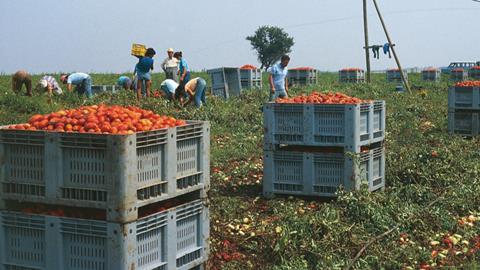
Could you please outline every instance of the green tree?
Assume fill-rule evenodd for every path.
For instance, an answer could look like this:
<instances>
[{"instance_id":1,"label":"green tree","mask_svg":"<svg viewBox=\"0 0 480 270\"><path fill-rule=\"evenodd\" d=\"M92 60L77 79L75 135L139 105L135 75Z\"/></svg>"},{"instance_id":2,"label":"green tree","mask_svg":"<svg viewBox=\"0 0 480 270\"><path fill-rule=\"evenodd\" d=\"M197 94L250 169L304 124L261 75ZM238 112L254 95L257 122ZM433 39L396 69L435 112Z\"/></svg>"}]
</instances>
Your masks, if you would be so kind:
<instances>
[{"instance_id":1,"label":"green tree","mask_svg":"<svg viewBox=\"0 0 480 270\"><path fill-rule=\"evenodd\" d=\"M251 43L253 49L257 51L258 59L261 64L261 68L267 69L273 64L280 59L282 55L287 54L291 52L291 48L294 44L294 39L291 37L281 28L273 26L261 26L255 31L254 35L245 38Z\"/></svg>"}]
</instances>

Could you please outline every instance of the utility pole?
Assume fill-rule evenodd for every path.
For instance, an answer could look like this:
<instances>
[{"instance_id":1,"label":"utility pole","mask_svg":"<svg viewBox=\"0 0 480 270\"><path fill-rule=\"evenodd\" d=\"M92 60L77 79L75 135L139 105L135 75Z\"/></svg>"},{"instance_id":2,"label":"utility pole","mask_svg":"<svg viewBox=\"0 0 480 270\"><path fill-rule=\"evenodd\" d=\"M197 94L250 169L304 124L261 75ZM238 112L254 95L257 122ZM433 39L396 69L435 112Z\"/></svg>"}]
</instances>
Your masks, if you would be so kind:
<instances>
[{"instance_id":1,"label":"utility pole","mask_svg":"<svg viewBox=\"0 0 480 270\"><path fill-rule=\"evenodd\" d=\"M411 90L408 82L405 77L403 73L403 70L401 66L400 62L398 58L392 42L388 32L382 16L381 14L376 0L373 0L374 4L380 20L385 33L389 44L393 54L399 70L403 82L409 93L411 93Z\"/></svg>"},{"instance_id":2,"label":"utility pole","mask_svg":"<svg viewBox=\"0 0 480 270\"><path fill-rule=\"evenodd\" d=\"M371 81L370 54L369 45L368 34L367 7L367 0L363 0L363 9L364 25L365 45L366 64L367 74L367 83L370 83Z\"/></svg>"}]
</instances>

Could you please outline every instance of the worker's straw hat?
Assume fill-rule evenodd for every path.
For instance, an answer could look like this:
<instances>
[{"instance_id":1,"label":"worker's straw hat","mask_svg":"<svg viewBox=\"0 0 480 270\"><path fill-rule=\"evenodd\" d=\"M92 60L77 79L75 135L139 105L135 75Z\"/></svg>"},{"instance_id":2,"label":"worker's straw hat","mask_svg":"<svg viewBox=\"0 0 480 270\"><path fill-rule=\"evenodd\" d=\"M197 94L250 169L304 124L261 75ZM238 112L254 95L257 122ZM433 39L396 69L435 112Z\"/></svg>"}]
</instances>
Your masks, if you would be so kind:
<instances>
[{"instance_id":1,"label":"worker's straw hat","mask_svg":"<svg viewBox=\"0 0 480 270\"><path fill-rule=\"evenodd\" d=\"M173 48L170 48L166 51L169 52L174 52Z\"/></svg>"}]
</instances>

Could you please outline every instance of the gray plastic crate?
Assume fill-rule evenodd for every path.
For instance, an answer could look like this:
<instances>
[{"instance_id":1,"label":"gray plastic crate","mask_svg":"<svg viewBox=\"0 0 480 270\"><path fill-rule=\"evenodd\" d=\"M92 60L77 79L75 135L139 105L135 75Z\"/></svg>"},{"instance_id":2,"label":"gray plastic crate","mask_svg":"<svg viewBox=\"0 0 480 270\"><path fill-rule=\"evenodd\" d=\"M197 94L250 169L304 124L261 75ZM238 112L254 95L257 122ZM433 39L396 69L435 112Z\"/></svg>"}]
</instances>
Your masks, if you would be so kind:
<instances>
[{"instance_id":1,"label":"gray plastic crate","mask_svg":"<svg viewBox=\"0 0 480 270\"><path fill-rule=\"evenodd\" d=\"M254 80L252 81L262 80L262 73L261 69L240 69L240 78L243 82L243 80L247 81Z\"/></svg>"},{"instance_id":2,"label":"gray plastic crate","mask_svg":"<svg viewBox=\"0 0 480 270\"><path fill-rule=\"evenodd\" d=\"M139 207L198 190L209 189L210 126L208 122L190 121L184 126L126 135L63 133L36 131L0 130L0 208L4 208L3 200L10 200L102 209L107 210L107 220L115 222L129 222L137 218Z\"/></svg>"},{"instance_id":3,"label":"gray plastic crate","mask_svg":"<svg viewBox=\"0 0 480 270\"><path fill-rule=\"evenodd\" d=\"M263 80L242 80L241 83L242 89L262 89L263 84L262 81Z\"/></svg>"},{"instance_id":4,"label":"gray plastic crate","mask_svg":"<svg viewBox=\"0 0 480 270\"><path fill-rule=\"evenodd\" d=\"M455 82L459 82L467 80L468 76L468 71L463 69L459 70L452 70L450 73L450 80Z\"/></svg>"},{"instance_id":5,"label":"gray plastic crate","mask_svg":"<svg viewBox=\"0 0 480 270\"><path fill-rule=\"evenodd\" d=\"M263 193L265 197L270 198L277 194L309 196L334 197L339 187L342 186L347 190L358 190L362 184L367 184L370 191L381 189L385 187L385 152L383 146L376 148L357 154L313 152L285 151L280 150L264 152L264 164Z\"/></svg>"},{"instance_id":6,"label":"gray plastic crate","mask_svg":"<svg viewBox=\"0 0 480 270\"><path fill-rule=\"evenodd\" d=\"M344 83L360 83L365 82L365 74L364 70L340 70L339 73L339 82Z\"/></svg>"},{"instance_id":7,"label":"gray plastic crate","mask_svg":"<svg viewBox=\"0 0 480 270\"><path fill-rule=\"evenodd\" d=\"M460 87L457 86L449 88L448 96L448 105L449 109L469 109L480 110L480 87Z\"/></svg>"},{"instance_id":8,"label":"gray plastic crate","mask_svg":"<svg viewBox=\"0 0 480 270\"><path fill-rule=\"evenodd\" d=\"M289 83L293 85L313 85L317 84L318 71L315 69L305 70L293 69L289 69L288 71L287 78Z\"/></svg>"},{"instance_id":9,"label":"gray plastic crate","mask_svg":"<svg viewBox=\"0 0 480 270\"><path fill-rule=\"evenodd\" d=\"M468 73L468 74L470 78L470 79L479 80L480 80L480 69L470 69Z\"/></svg>"},{"instance_id":10,"label":"gray plastic crate","mask_svg":"<svg viewBox=\"0 0 480 270\"><path fill-rule=\"evenodd\" d=\"M383 141L385 134L385 122L386 110L385 101L375 101L371 103L357 104L298 104L266 103L263 108L264 114L264 142L266 146L282 144L293 145L322 146L333 146L344 147L350 151L358 151L359 147L377 142Z\"/></svg>"},{"instance_id":11,"label":"gray plastic crate","mask_svg":"<svg viewBox=\"0 0 480 270\"><path fill-rule=\"evenodd\" d=\"M476 110L455 110L449 109L448 116L448 129L450 134L457 134L465 136L478 136L480 131L479 117L480 111Z\"/></svg>"},{"instance_id":12,"label":"gray plastic crate","mask_svg":"<svg viewBox=\"0 0 480 270\"><path fill-rule=\"evenodd\" d=\"M172 270L187 270L199 266L208 259L209 247L209 212L207 207L200 199L156 214L151 215L128 224L121 224L108 222L40 215L25 214L17 212L0 211L0 270L20 269L25 270Z\"/></svg>"},{"instance_id":13,"label":"gray plastic crate","mask_svg":"<svg viewBox=\"0 0 480 270\"><path fill-rule=\"evenodd\" d=\"M211 78L212 84L212 95L217 96L223 97L223 98L227 99L231 97L238 96L241 94L242 89L240 77L240 68L235 68L221 67L223 68L212 69L207 71Z\"/></svg>"},{"instance_id":14,"label":"gray plastic crate","mask_svg":"<svg viewBox=\"0 0 480 270\"><path fill-rule=\"evenodd\" d=\"M441 71L437 69L433 69L435 70L423 70L422 73L422 77L423 81L431 81L436 82L440 81L441 77Z\"/></svg>"},{"instance_id":15,"label":"gray plastic crate","mask_svg":"<svg viewBox=\"0 0 480 270\"><path fill-rule=\"evenodd\" d=\"M93 85L92 88L92 92L93 94L97 94L105 92L111 93L115 93L121 90L122 88L116 85Z\"/></svg>"},{"instance_id":16,"label":"gray plastic crate","mask_svg":"<svg viewBox=\"0 0 480 270\"><path fill-rule=\"evenodd\" d=\"M401 74L399 70L387 70L386 74L386 78L387 82L394 82L399 83L403 82L401 76ZM403 74L406 80L408 80L408 72L405 70L403 70Z\"/></svg>"}]
</instances>

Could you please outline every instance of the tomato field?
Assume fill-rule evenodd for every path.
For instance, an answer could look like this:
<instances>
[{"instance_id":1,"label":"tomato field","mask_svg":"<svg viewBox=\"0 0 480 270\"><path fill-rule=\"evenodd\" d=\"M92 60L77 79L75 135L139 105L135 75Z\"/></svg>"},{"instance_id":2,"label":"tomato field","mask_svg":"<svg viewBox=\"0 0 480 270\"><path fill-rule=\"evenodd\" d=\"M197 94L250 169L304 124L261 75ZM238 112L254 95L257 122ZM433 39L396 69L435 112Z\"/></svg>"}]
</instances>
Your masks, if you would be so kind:
<instances>
[{"instance_id":1,"label":"tomato field","mask_svg":"<svg viewBox=\"0 0 480 270\"><path fill-rule=\"evenodd\" d=\"M263 145L263 123L262 104L269 99L265 77L264 91L254 90L247 91L239 97L225 100L207 95L207 105L199 109L180 107L160 97L154 97L137 101L133 92L101 94L89 100L70 92L51 99L36 92L33 98L14 94L10 89L10 76L0 76L0 119L2 126L29 122L28 126L12 126L21 129L37 128L68 131L83 128L91 131L128 133L131 129L148 130L156 127L182 125L182 120L208 120L211 124L211 189L209 193L211 228L209 270L254 269L291 270L312 269L436 269L442 267L475 270L480 260L480 139L449 135L447 129L447 88L453 84L445 79L438 83L421 82L421 74L408 74L414 93L395 93L395 84L385 83L385 74L374 74L372 84L339 84L337 73L321 73L318 86L291 87L291 95L307 94L299 99L290 99L285 102L317 102L341 100L346 103L362 100L386 100L387 109L386 146L386 190L371 193L364 189L353 192L339 191L338 199L328 200L282 196L269 200L262 197ZM114 113L126 113L126 119L150 118L136 125L110 123L108 115ZM92 74L93 84L113 84L120 74ZM105 112L103 119L85 119L71 110L82 106L80 110ZM69 113L76 120L91 123L88 127L61 121ZM164 75L153 74L153 89L158 89ZM114 105L139 107L123 111ZM192 77L201 76L209 82L207 73L197 73ZM42 115L58 112L49 118ZM355 97L349 98L336 92Z\"/></svg>"}]
</instances>

